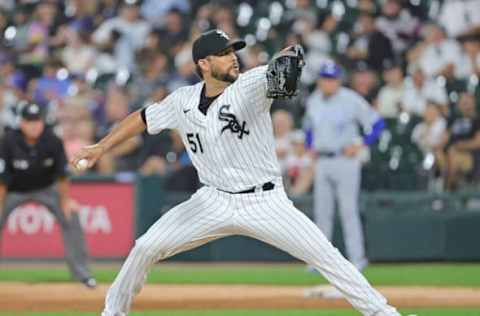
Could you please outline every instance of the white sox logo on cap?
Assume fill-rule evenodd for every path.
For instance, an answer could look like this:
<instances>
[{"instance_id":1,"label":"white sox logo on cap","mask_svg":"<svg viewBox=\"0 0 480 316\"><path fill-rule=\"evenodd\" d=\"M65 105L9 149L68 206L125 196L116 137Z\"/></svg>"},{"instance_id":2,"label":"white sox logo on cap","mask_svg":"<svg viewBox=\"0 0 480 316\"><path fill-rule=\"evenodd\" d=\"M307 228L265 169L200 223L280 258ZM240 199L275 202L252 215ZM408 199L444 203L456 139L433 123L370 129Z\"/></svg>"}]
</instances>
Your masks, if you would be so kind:
<instances>
[{"instance_id":1,"label":"white sox logo on cap","mask_svg":"<svg viewBox=\"0 0 480 316\"><path fill-rule=\"evenodd\" d=\"M222 30L217 29L216 32L218 34L228 40L230 40L229 36Z\"/></svg>"},{"instance_id":2,"label":"white sox logo on cap","mask_svg":"<svg viewBox=\"0 0 480 316\"><path fill-rule=\"evenodd\" d=\"M33 104L28 108L28 110L30 113L31 114L39 114L40 110L38 106L39 105Z\"/></svg>"},{"instance_id":3,"label":"white sox logo on cap","mask_svg":"<svg viewBox=\"0 0 480 316\"><path fill-rule=\"evenodd\" d=\"M194 41L192 49L192 56L195 63L200 59L204 58L210 55L214 55L230 47L232 47L236 51L241 49L245 47L246 45L245 41L241 40L235 40L231 41L228 35L224 31L217 29L203 33Z\"/></svg>"}]
</instances>

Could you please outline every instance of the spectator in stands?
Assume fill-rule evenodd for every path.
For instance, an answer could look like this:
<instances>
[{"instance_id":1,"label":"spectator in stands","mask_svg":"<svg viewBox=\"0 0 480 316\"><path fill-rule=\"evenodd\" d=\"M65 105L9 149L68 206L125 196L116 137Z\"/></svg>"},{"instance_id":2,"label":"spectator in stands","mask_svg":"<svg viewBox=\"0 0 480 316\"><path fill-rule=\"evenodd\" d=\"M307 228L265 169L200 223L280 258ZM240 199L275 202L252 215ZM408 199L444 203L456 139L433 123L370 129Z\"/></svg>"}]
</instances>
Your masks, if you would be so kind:
<instances>
[{"instance_id":1,"label":"spectator in stands","mask_svg":"<svg viewBox=\"0 0 480 316\"><path fill-rule=\"evenodd\" d=\"M69 17L68 28L81 33L90 33L94 30L95 20L95 14L98 5L98 1L91 1L73 0L69 2L68 13Z\"/></svg>"},{"instance_id":2,"label":"spectator in stands","mask_svg":"<svg viewBox=\"0 0 480 316\"><path fill-rule=\"evenodd\" d=\"M141 7L141 14L154 28L163 27L166 22L166 15L173 10L177 10L177 11L187 15L190 11L190 1L186 0L164 0L160 1L156 0L143 0Z\"/></svg>"},{"instance_id":3,"label":"spectator in stands","mask_svg":"<svg viewBox=\"0 0 480 316\"><path fill-rule=\"evenodd\" d=\"M101 47L113 47L114 54L118 64L133 70L135 63L135 52L141 49L145 45L145 40L150 32L151 26L139 16L139 11L138 4L131 2L125 2L121 7L119 16L107 20L98 27L93 34L93 42Z\"/></svg>"},{"instance_id":4,"label":"spectator in stands","mask_svg":"<svg viewBox=\"0 0 480 316\"><path fill-rule=\"evenodd\" d=\"M20 56L20 62L24 64L37 65L43 64L49 56L49 48L51 37L50 31L53 30L57 9L55 2L51 1L41 1L36 5L32 20L28 26L28 33L27 46Z\"/></svg>"},{"instance_id":5,"label":"spectator in stands","mask_svg":"<svg viewBox=\"0 0 480 316\"><path fill-rule=\"evenodd\" d=\"M167 171L165 185L165 189L168 191L193 192L197 190L199 186L199 182L198 175L191 161L183 144L180 134L176 131L170 131L170 136L172 143L171 151L166 155L167 165Z\"/></svg>"},{"instance_id":6,"label":"spectator in stands","mask_svg":"<svg viewBox=\"0 0 480 316\"><path fill-rule=\"evenodd\" d=\"M290 151L285 159L286 173L284 177L285 181L284 182L287 188L287 192L294 194L301 194L311 191L313 180L313 159L306 149L306 134L301 130L295 130L290 135L291 150Z\"/></svg>"},{"instance_id":7,"label":"spectator in stands","mask_svg":"<svg viewBox=\"0 0 480 316\"><path fill-rule=\"evenodd\" d=\"M301 79L303 83L308 85L316 83L317 75L321 66L326 60L331 58L331 56L334 51L333 35L337 27L339 21L338 17L330 13L318 17L317 27L312 32L306 32L302 34L306 49L307 50L305 58L306 64L303 70Z\"/></svg>"},{"instance_id":8,"label":"spectator in stands","mask_svg":"<svg viewBox=\"0 0 480 316\"><path fill-rule=\"evenodd\" d=\"M294 23L296 20L304 18L312 20L315 20L315 10L311 0L296 0L292 1L289 9L285 14L284 18L288 24Z\"/></svg>"},{"instance_id":9,"label":"spectator in stands","mask_svg":"<svg viewBox=\"0 0 480 316\"><path fill-rule=\"evenodd\" d=\"M283 174L285 174L286 170L285 160L290 152L291 148L290 135L293 130L293 118L290 112L283 110L276 110L272 115L272 121L274 133L275 141L275 145L277 157Z\"/></svg>"},{"instance_id":10,"label":"spectator in stands","mask_svg":"<svg viewBox=\"0 0 480 316\"><path fill-rule=\"evenodd\" d=\"M119 1L117 0L100 0L97 7L95 19L95 24L97 25L104 21L105 20L113 18L117 16L118 14L119 5Z\"/></svg>"},{"instance_id":11,"label":"spectator in stands","mask_svg":"<svg viewBox=\"0 0 480 316\"><path fill-rule=\"evenodd\" d=\"M334 51L334 46L332 40L333 33L337 28L339 18L331 13L327 13L318 17L316 28L311 32L304 34L302 34L304 38L304 42L306 46L310 51L313 50L325 56L330 56L331 52Z\"/></svg>"},{"instance_id":12,"label":"spectator in stands","mask_svg":"<svg viewBox=\"0 0 480 316\"><path fill-rule=\"evenodd\" d=\"M141 51L138 55L137 59L139 67L138 66L139 73L134 77L133 82L129 85L129 90L132 101L130 107L131 110L136 110L145 105L145 102L153 91L160 86L166 86L171 78L168 69L168 61L167 57L163 52L157 51L156 52L150 51Z\"/></svg>"},{"instance_id":13,"label":"spectator in stands","mask_svg":"<svg viewBox=\"0 0 480 316\"><path fill-rule=\"evenodd\" d=\"M455 70L455 77L461 79L469 78L470 76L475 75L480 78L480 36L467 35L459 38L462 44L462 53L460 61Z\"/></svg>"},{"instance_id":14,"label":"spectator in stands","mask_svg":"<svg viewBox=\"0 0 480 316\"><path fill-rule=\"evenodd\" d=\"M442 166L445 165L442 145L447 123L441 114L439 105L430 100L427 103L425 112L423 117L423 121L417 124L412 131L411 140L422 151L424 158L423 168L428 171L429 171L430 179L429 185L439 184L438 189L443 189L443 179Z\"/></svg>"},{"instance_id":15,"label":"spectator in stands","mask_svg":"<svg viewBox=\"0 0 480 316\"><path fill-rule=\"evenodd\" d=\"M440 109L441 106L433 101L429 100L427 102L425 111L423 117L423 121L415 126L412 132L412 140L425 154L432 153L437 153L442 142L442 138L448 124L441 114Z\"/></svg>"},{"instance_id":16,"label":"spectator in stands","mask_svg":"<svg viewBox=\"0 0 480 316\"><path fill-rule=\"evenodd\" d=\"M381 11L381 15L376 21L377 29L390 39L394 52L397 57L402 56L403 54L417 36L418 29L420 25L418 20L412 16L407 10L403 8L403 4L401 0L388 0L383 2Z\"/></svg>"},{"instance_id":17,"label":"spectator in stands","mask_svg":"<svg viewBox=\"0 0 480 316\"><path fill-rule=\"evenodd\" d=\"M448 97L445 88L441 86L433 79L426 77L422 67L415 64L409 66L410 76L405 79L405 88L402 100L402 109L411 114L419 116L423 116L425 109L427 100L429 99L435 102L441 106L441 110L444 115L448 115Z\"/></svg>"},{"instance_id":18,"label":"spectator in stands","mask_svg":"<svg viewBox=\"0 0 480 316\"><path fill-rule=\"evenodd\" d=\"M68 27L65 31L67 33L66 40L66 45L61 52L61 60L71 74L79 75L83 75L94 66L97 55L95 47L89 44L89 34L84 32L80 32Z\"/></svg>"},{"instance_id":19,"label":"spectator in stands","mask_svg":"<svg viewBox=\"0 0 480 316\"><path fill-rule=\"evenodd\" d=\"M105 45L99 46L97 44L97 56L96 56L94 68L100 78L104 76L108 77L117 72L117 71L123 67L114 55L114 47L109 45Z\"/></svg>"},{"instance_id":20,"label":"spectator in stands","mask_svg":"<svg viewBox=\"0 0 480 316\"><path fill-rule=\"evenodd\" d=\"M5 52L0 57L0 130L1 128L0 134L2 133L4 128L16 128L18 123L17 115L18 113L18 105L20 100L24 100L26 98L25 94L27 85L27 79L22 71L16 68L15 57L9 53Z\"/></svg>"},{"instance_id":21,"label":"spectator in stands","mask_svg":"<svg viewBox=\"0 0 480 316\"><path fill-rule=\"evenodd\" d=\"M25 7L20 5L15 10L13 13L12 26L15 27L15 36L10 42L14 50L18 52L24 52L28 49L29 43L29 15Z\"/></svg>"},{"instance_id":22,"label":"spectator in stands","mask_svg":"<svg viewBox=\"0 0 480 316\"><path fill-rule=\"evenodd\" d=\"M6 11L0 9L0 34L4 34L6 29L8 26L8 15Z\"/></svg>"},{"instance_id":23,"label":"spectator in stands","mask_svg":"<svg viewBox=\"0 0 480 316\"><path fill-rule=\"evenodd\" d=\"M378 92L378 79L374 71L371 70L366 62L361 61L356 64L354 69L351 75L350 82L350 87L364 98L371 104L376 105L376 99Z\"/></svg>"},{"instance_id":24,"label":"spectator in stands","mask_svg":"<svg viewBox=\"0 0 480 316\"><path fill-rule=\"evenodd\" d=\"M438 17L438 21L445 29L449 37L455 37L469 32L480 25L480 2L476 0L464 0L460 1L443 1L439 16Z\"/></svg>"},{"instance_id":25,"label":"spectator in stands","mask_svg":"<svg viewBox=\"0 0 480 316\"><path fill-rule=\"evenodd\" d=\"M182 86L195 84L200 80L195 70L195 65L191 57L191 48L187 46L188 47L183 49L174 57L174 63L175 67L173 72L171 75L169 82L167 86L169 91L173 91Z\"/></svg>"},{"instance_id":26,"label":"spectator in stands","mask_svg":"<svg viewBox=\"0 0 480 316\"><path fill-rule=\"evenodd\" d=\"M424 39L408 52L408 59L409 63L417 63L421 68L426 76L433 77L441 75L448 79L453 78L455 69L459 63L461 56L461 49L456 41L447 38L443 29L439 26L433 23L425 26L422 32Z\"/></svg>"},{"instance_id":27,"label":"spectator in stands","mask_svg":"<svg viewBox=\"0 0 480 316\"><path fill-rule=\"evenodd\" d=\"M299 45L305 46L305 44L303 42L303 38L301 34L301 33L296 32L292 31L292 32L287 33L285 37L283 42L282 47L286 47L291 46L297 44L301 44Z\"/></svg>"},{"instance_id":28,"label":"spectator in stands","mask_svg":"<svg viewBox=\"0 0 480 316\"><path fill-rule=\"evenodd\" d=\"M1 2L0 3L0 9L3 10L10 12L14 9L15 5L15 1L13 0L5 0Z\"/></svg>"},{"instance_id":29,"label":"spectator in stands","mask_svg":"<svg viewBox=\"0 0 480 316\"><path fill-rule=\"evenodd\" d=\"M109 175L113 174L117 172L132 171L137 167L137 159L135 155L141 144L141 137L136 137L129 140L120 146L115 147L108 155L104 155L97 165L97 170L100 174ZM129 96L125 87L121 87L113 83L109 85L107 92L105 108L106 114L106 121L104 125L99 127L97 131L97 139L101 138L107 134L119 122L129 114Z\"/></svg>"},{"instance_id":30,"label":"spectator in stands","mask_svg":"<svg viewBox=\"0 0 480 316\"><path fill-rule=\"evenodd\" d=\"M245 71L266 63L268 60L269 56L265 49L262 45L257 43L257 44L252 45L248 46L244 49L246 52L244 56L244 67ZM304 69L303 71L302 69L302 75L303 73Z\"/></svg>"},{"instance_id":31,"label":"spectator in stands","mask_svg":"<svg viewBox=\"0 0 480 316\"><path fill-rule=\"evenodd\" d=\"M73 115L70 115L71 117L62 121L60 125L62 129L62 134L61 134L64 145L67 158L68 159L72 158L74 153L85 146L95 143L95 127L94 122L90 119L82 119ZM73 170L74 172L78 172L77 170Z\"/></svg>"},{"instance_id":32,"label":"spectator in stands","mask_svg":"<svg viewBox=\"0 0 480 316\"><path fill-rule=\"evenodd\" d=\"M159 137L154 138L146 134L144 141L145 146L142 150L140 157L141 164L139 170L140 174L147 176L155 175L164 176L167 174L167 161L165 157L169 150L171 146L171 142L169 139L168 141L163 138Z\"/></svg>"},{"instance_id":33,"label":"spectator in stands","mask_svg":"<svg viewBox=\"0 0 480 316\"><path fill-rule=\"evenodd\" d=\"M354 28L355 31L352 35L352 40L347 51L347 55L351 61L358 61L365 60L370 68L378 72L382 70L383 63L387 59L393 59L394 57L392 45L389 39L384 34L377 30L374 18L371 14L362 13L359 17Z\"/></svg>"},{"instance_id":34,"label":"spectator in stands","mask_svg":"<svg viewBox=\"0 0 480 316\"><path fill-rule=\"evenodd\" d=\"M164 49L167 49L170 56L174 56L181 50L183 45L187 40L189 35L188 32L188 23L183 17L180 11L176 9L170 10L165 17L165 23L163 27L159 29L160 43Z\"/></svg>"},{"instance_id":35,"label":"spectator in stands","mask_svg":"<svg viewBox=\"0 0 480 316\"><path fill-rule=\"evenodd\" d=\"M173 130L169 132L168 150L164 147L162 152L158 152L149 156L140 168L140 173L145 176L154 175L158 175L166 177L165 185L165 189L169 191L190 192L195 191L198 187L199 183L198 176L189 158L182 141L180 134L176 131ZM166 146L165 142L162 146Z\"/></svg>"},{"instance_id":36,"label":"spectator in stands","mask_svg":"<svg viewBox=\"0 0 480 316\"><path fill-rule=\"evenodd\" d=\"M475 99L473 95L469 93L462 93L458 103L458 107L460 115L449 122L447 130L444 136L443 143L446 155L445 159L441 160L446 171L446 188L449 190L456 190L461 182L467 176L471 176L478 164L476 162L480 147L480 123L475 106Z\"/></svg>"},{"instance_id":37,"label":"spectator in stands","mask_svg":"<svg viewBox=\"0 0 480 316\"><path fill-rule=\"evenodd\" d=\"M238 38L239 36L236 26L234 11L228 2L221 3L220 0L217 5L214 5L211 14L211 20L213 24L217 28L221 29L231 38Z\"/></svg>"},{"instance_id":38,"label":"spectator in stands","mask_svg":"<svg viewBox=\"0 0 480 316\"><path fill-rule=\"evenodd\" d=\"M95 89L88 83L86 77L82 75L78 75L76 76L72 76L72 87L70 88L69 95L64 99L65 107L67 107L72 104L76 104L79 106L85 107L91 114L94 121L99 124L103 123L105 119L104 98L103 92Z\"/></svg>"},{"instance_id":39,"label":"spectator in stands","mask_svg":"<svg viewBox=\"0 0 480 316\"><path fill-rule=\"evenodd\" d=\"M196 13L195 19L192 23L190 35L190 39L195 38L202 32L207 29L214 27L212 19L214 8L214 4L210 2L198 6Z\"/></svg>"},{"instance_id":40,"label":"spectator in stands","mask_svg":"<svg viewBox=\"0 0 480 316\"><path fill-rule=\"evenodd\" d=\"M43 68L43 72L42 76L33 82L33 100L41 106L47 108L47 111L56 110L50 106L54 103L62 103L63 100L67 95L72 82L71 81L66 70L60 60L51 58L47 61Z\"/></svg>"},{"instance_id":41,"label":"spectator in stands","mask_svg":"<svg viewBox=\"0 0 480 316\"><path fill-rule=\"evenodd\" d=\"M358 5L357 7L359 12L364 12L370 14L376 14L377 10L377 5L375 0L360 0L358 1Z\"/></svg>"},{"instance_id":42,"label":"spectator in stands","mask_svg":"<svg viewBox=\"0 0 480 316\"><path fill-rule=\"evenodd\" d=\"M142 136L142 146L138 155L139 167L140 165L139 172L143 175L147 176L152 175L157 175L166 176L167 167L166 169L167 162L165 157L170 150L172 146L171 144L172 140L170 136L163 133L153 136L145 132ZM161 86L156 89L145 103L145 104L149 104L162 101L169 93L165 86Z\"/></svg>"},{"instance_id":43,"label":"spectator in stands","mask_svg":"<svg viewBox=\"0 0 480 316\"><path fill-rule=\"evenodd\" d=\"M137 57L136 61L137 63L139 62L138 57L138 55L148 52L152 54L159 51L162 51L162 45L163 45L160 41L160 35L158 31L156 30L151 30L146 39L144 47L137 53Z\"/></svg>"},{"instance_id":44,"label":"spectator in stands","mask_svg":"<svg viewBox=\"0 0 480 316\"><path fill-rule=\"evenodd\" d=\"M401 108L402 100L405 89L403 70L400 63L394 60L386 60L384 63L383 77L385 81L385 85L380 89L377 100L377 111L385 118L397 118Z\"/></svg>"}]
</instances>

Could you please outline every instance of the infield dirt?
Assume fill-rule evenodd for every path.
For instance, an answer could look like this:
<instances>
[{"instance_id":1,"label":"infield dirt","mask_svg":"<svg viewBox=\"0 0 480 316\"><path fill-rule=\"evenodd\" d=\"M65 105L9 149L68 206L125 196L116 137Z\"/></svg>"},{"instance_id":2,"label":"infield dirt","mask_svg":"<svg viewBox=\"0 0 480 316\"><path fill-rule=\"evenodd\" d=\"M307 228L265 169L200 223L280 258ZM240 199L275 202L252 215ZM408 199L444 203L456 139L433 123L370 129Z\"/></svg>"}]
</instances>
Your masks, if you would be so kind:
<instances>
[{"instance_id":1,"label":"infield dirt","mask_svg":"<svg viewBox=\"0 0 480 316\"><path fill-rule=\"evenodd\" d=\"M350 308L349 304L344 299L329 300L318 298L304 298L306 287L292 286L215 285L146 285L140 294L135 298L133 310L172 309L309 309L336 308ZM68 283L11 283L0 283L0 301L1 311L21 312L42 311L98 311L102 310L105 294L108 286L103 284L93 290L87 289L80 284ZM480 307L480 289L466 288L405 287L378 287L379 291L383 293L394 306L404 308L429 307Z\"/></svg>"}]
</instances>

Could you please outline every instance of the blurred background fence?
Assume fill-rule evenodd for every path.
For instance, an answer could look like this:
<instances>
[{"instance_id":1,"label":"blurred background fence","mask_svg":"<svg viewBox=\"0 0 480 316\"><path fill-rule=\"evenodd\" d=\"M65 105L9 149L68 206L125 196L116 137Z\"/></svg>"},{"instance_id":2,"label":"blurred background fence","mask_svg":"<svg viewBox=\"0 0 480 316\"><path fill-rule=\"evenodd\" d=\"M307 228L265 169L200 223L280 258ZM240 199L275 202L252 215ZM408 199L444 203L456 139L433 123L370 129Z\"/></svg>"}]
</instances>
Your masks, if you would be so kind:
<instances>
[{"instance_id":1,"label":"blurred background fence","mask_svg":"<svg viewBox=\"0 0 480 316\"><path fill-rule=\"evenodd\" d=\"M480 248L478 244L478 228L480 224L480 192L433 193L414 191L378 191L361 193L360 208L364 225L367 255L371 261L471 261L480 260ZM189 197L190 193L173 192L164 190L165 179L157 176L140 177L123 181L110 177L77 177L72 186L72 194L79 201L81 223L86 233L88 246L93 258L100 259L120 258L127 254L135 239L145 232L157 219L171 208ZM2 237L1 257L12 259L51 259L62 258L63 250L58 225L50 218L50 214L40 206L28 205L17 209L9 219ZM287 254L261 242L241 235L216 241L191 251L174 256L171 260L188 261L288 261L296 260ZM307 194L300 196L292 196L295 205L307 215L312 218L312 195ZM342 252L344 247L340 221L336 218L334 242Z\"/></svg>"}]
</instances>

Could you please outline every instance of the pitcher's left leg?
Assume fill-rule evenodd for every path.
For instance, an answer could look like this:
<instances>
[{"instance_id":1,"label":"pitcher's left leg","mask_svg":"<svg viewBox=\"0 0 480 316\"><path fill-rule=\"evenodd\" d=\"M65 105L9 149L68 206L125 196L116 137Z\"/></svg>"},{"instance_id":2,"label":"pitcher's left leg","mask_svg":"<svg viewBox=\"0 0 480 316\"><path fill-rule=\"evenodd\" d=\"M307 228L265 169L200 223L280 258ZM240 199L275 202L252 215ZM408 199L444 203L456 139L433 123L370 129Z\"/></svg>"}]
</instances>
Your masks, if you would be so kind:
<instances>
[{"instance_id":1,"label":"pitcher's left leg","mask_svg":"<svg viewBox=\"0 0 480 316\"><path fill-rule=\"evenodd\" d=\"M317 268L336 288L340 290L352 305L365 316L383 315L388 316L400 316L395 308L388 305L386 299L370 285L360 272L333 247L315 224L311 221L300 211L295 208L284 192L282 187L274 190L255 194L247 194L243 197L239 197L241 207L237 212L236 222L242 234L261 240L283 250Z\"/></svg>"}]
</instances>

